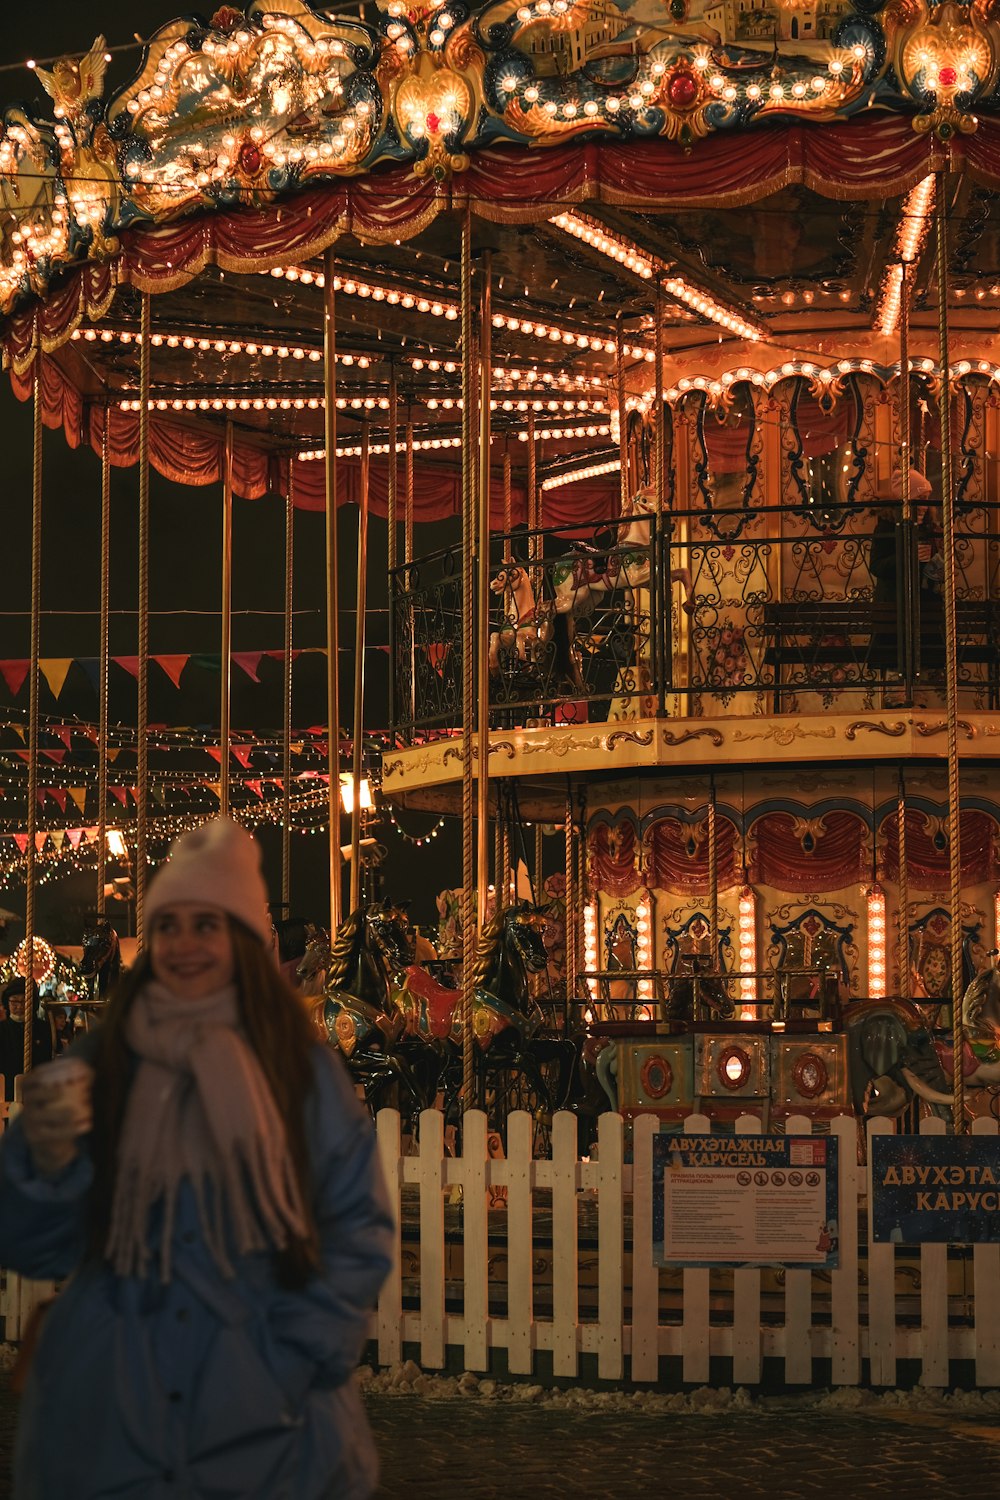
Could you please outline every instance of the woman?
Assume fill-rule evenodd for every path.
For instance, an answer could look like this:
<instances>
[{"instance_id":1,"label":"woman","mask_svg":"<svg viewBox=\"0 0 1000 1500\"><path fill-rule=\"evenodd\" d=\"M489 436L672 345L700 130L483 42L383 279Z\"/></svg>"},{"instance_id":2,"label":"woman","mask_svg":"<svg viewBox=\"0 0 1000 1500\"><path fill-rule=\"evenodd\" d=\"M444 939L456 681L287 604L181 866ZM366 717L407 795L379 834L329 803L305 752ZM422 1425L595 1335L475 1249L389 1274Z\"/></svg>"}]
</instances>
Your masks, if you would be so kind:
<instances>
[{"instance_id":1,"label":"woman","mask_svg":"<svg viewBox=\"0 0 1000 1500\"><path fill-rule=\"evenodd\" d=\"M220 819L179 839L145 896L148 947L113 996L105 1023L65 1059L28 1075L23 1111L0 1147L0 1262L34 1278L71 1278L46 1317L24 1395L15 1463L15 1500L163 1500L181 1496L209 1500L359 1500L374 1489L378 1464L351 1374L365 1345L369 1311L391 1262L393 1228L377 1163L373 1133L337 1057L313 1041L307 1017L270 957L271 927L256 843L232 821Z\"/></svg>"}]
</instances>

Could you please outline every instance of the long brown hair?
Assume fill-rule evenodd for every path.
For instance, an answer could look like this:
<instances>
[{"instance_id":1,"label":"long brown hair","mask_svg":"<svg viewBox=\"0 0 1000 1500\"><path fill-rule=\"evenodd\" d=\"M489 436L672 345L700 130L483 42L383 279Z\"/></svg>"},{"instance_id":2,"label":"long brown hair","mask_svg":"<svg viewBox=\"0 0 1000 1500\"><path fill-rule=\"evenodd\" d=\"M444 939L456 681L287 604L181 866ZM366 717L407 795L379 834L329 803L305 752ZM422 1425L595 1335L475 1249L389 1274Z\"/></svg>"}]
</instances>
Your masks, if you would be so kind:
<instances>
[{"instance_id":1,"label":"long brown hair","mask_svg":"<svg viewBox=\"0 0 1000 1500\"><path fill-rule=\"evenodd\" d=\"M312 1084L311 1054L316 1037L303 1004L275 967L259 938L235 918L230 917L239 1012L249 1043L263 1071L285 1129L290 1157L300 1191L307 1231L274 1255L279 1282L288 1287L301 1287L319 1266L318 1235L311 1208L312 1194L304 1104ZM136 997L153 974L147 949L114 990L99 1036L95 1065L93 1144L94 1178L90 1201L90 1253L102 1257L111 1219L119 1143L134 1063L125 1036L127 1016Z\"/></svg>"}]
</instances>

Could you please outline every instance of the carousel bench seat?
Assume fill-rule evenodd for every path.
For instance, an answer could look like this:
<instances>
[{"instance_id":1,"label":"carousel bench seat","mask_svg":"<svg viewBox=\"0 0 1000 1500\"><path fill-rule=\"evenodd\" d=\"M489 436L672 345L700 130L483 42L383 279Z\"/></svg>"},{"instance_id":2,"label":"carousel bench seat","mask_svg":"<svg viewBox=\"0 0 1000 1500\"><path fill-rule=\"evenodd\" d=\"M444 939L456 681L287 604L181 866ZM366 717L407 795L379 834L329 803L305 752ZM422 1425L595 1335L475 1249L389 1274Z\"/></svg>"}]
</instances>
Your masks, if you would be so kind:
<instances>
[{"instance_id":1,"label":"carousel bench seat","mask_svg":"<svg viewBox=\"0 0 1000 1500\"><path fill-rule=\"evenodd\" d=\"M774 669L775 709L782 689L799 691L812 685L808 678L815 671L816 687L826 685L836 673L837 686L845 685L844 671L863 685L902 670L902 654L896 605L861 599L855 600L800 600L766 603L763 609L764 661ZM990 708L996 708L1000 699L1000 600L956 600L959 668L986 667ZM922 604L919 650L921 669L927 673L944 670L943 604L938 598ZM781 683L782 668L799 668L793 680Z\"/></svg>"}]
</instances>

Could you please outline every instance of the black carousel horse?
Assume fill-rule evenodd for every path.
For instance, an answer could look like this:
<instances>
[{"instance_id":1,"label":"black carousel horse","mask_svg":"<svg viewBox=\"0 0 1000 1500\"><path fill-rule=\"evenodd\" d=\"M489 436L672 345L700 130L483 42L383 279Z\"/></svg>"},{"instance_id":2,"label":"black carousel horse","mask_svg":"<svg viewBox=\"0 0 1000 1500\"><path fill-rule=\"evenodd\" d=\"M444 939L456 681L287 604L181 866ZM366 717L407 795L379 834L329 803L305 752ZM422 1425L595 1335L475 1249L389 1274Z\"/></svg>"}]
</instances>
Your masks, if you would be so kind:
<instances>
[{"instance_id":1,"label":"black carousel horse","mask_svg":"<svg viewBox=\"0 0 1000 1500\"><path fill-rule=\"evenodd\" d=\"M404 1117L411 1118L433 1103L441 1065L436 1054L421 1038L407 1035L404 1014L390 1002L395 979L413 958L412 932L404 909L387 901L352 912L340 926L329 951L325 986L319 1008L327 1040L341 1050L355 1079L360 1083L372 1115L382 1106L395 1101ZM315 962L308 949L306 961Z\"/></svg>"},{"instance_id":2,"label":"black carousel horse","mask_svg":"<svg viewBox=\"0 0 1000 1500\"><path fill-rule=\"evenodd\" d=\"M99 913L88 918L82 938L83 953L79 968L80 975L87 983L87 993L90 1001L106 1000L120 977L122 966L119 937L108 916Z\"/></svg>"}]
</instances>

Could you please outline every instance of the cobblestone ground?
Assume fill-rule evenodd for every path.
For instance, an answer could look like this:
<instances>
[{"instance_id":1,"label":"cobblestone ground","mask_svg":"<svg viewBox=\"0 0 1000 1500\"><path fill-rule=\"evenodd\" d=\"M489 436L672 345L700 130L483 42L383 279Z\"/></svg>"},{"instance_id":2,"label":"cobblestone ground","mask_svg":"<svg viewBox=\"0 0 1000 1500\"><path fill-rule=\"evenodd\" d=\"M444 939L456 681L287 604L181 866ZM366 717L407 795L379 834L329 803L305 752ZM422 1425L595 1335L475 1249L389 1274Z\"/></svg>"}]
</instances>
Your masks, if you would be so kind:
<instances>
[{"instance_id":1,"label":"cobblestone ground","mask_svg":"<svg viewBox=\"0 0 1000 1500\"><path fill-rule=\"evenodd\" d=\"M384 1469L380 1500L556 1500L575 1495L591 1500L621 1500L622 1495L666 1495L684 1500L858 1500L928 1494L936 1500L965 1500L1000 1493L1000 1427L978 1420L916 1412L832 1414L801 1410L786 1402L765 1403L746 1414L685 1415L592 1409L578 1411L473 1400L426 1400L416 1396L373 1395L366 1398ZM15 1405L7 1391L0 1392L0 1500L7 1500Z\"/></svg>"}]
</instances>

